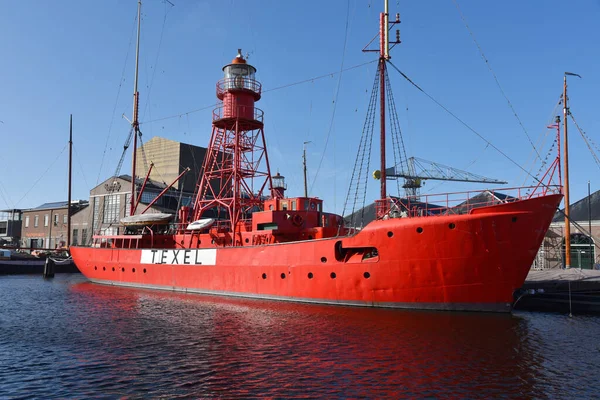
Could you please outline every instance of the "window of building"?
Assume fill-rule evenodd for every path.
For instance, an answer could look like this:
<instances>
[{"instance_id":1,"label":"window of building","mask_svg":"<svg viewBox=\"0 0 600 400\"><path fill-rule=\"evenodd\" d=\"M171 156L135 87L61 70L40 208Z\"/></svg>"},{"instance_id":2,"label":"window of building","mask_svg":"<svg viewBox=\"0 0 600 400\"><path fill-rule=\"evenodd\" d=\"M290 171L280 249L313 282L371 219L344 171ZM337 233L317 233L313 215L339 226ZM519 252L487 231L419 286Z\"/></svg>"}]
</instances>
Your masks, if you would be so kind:
<instances>
[{"instance_id":1,"label":"window of building","mask_svg":"<svg viewBox=\"0 0 600 400\"><path fill-rule=\"evenodd\" d=\"M8 221L0 221L0 236L6 236L7 234Z\"/></svg>"},{"instance_id":2,"label":"window of building","mask_svg":"<svg viewBox=\"0 0 600 400\"><path fill-rule=\"evenodd\" d=\"M86 245L87 243L87 229L85 228L81 230L81 243L82 245Z\"/></svg>"},{"instance_id":3,"label":"window of building","mask_svg":"<svg viewBox=\"0 0 600 400\"><path fill-rule=\"evenodd\" d=\"M59 216L59 214L54 214L54 226L58 226Z\"/></svg>"},{"instance_id":4,"label":"window of building","mask_svg":"<svg viewBox=\"0 0 600 400\"><path fill-rule=\"evenodd\" d=\"M92 226L92 230L95 230L99 225L99 221L100 217L99 214L99 210L100 198L98 197L94 197L93 200L93 205Z\"/></svg>"},{"instance_id":5,"label":"window of building","mask_svg":"<svg viewBox=\"0 0 600 400\"><path fill-rule=\"evenodd\" d=\"M50 215L46 214L44 216L44 226L47 227L49 223L49 216Z\"/></svg>"},{"instance_id":6,"label":"window of building","mask_svg":"<svg viewBox=\"0 0 600 400\"><path fill-rule=\"evenodd\" d=\"M34 217L34 227L38 227L39 221L39 217L40 216L36 215Z\"/></svg>"},{"instance_id":7,"label":"window of building","mask_svg":"<svg viewBox=\"0 0 600 400\"><path fill-rule=\"evenodd\" d=\"M26 216L25 221L25 227L28 228L29 226L29 220L30 222L29 217L30 216Z\"/></svg>"},{"instance_id":8,"label":"window of building","mask_svg":"<svg viewBox=\"0 0 600 400\"><path fill-rule=\"evenodd\" d=\"M73 229L72 241L72 245L77 245L78 243L78 229Z\"/></svg>"},{"instance_id":9,"label":"window of building","mask_svg":"<svg viewBox=\"0 0 600 400\"><path fill-rule=\"evenodd\" d=\"M142 193L141 202L145 204L149 204L150 203L157 197L158 193L152 192L147 190ZM159 198L154 204L155 205L161 206L163 203L163 198Z\"/></svg>"},{"instance_id":10,"label":"window of building","mask_svg":"<svg viewBox=\"0 0 600 400\"><path fill-rule=\"evenodd\" d=\"M68 222L68 214L64 214L63 217L63 224L67 224Z\"/></svg>"},{"instance_id":11,"label":"window of building","mask_svg":"<svg viewBox=\"0 0 600 400\"><path fill-rule=\"evenodd\" d=\"M127 193L125 198L125 202L124 209L125 207L124 216L127 217L131 215L131 209L130 205L131 201L131 193Z\"/></svg>"},{"instance_id":12,"label":"window of building","mask_svg":"<svg viewBox=\"0 0 600 400\"><path fill-rule=\"evenodd\" d=\"M114 223L118 222L119 217L120 199L120 195L109 195L104 198L105 203L104 208L103 223Z\"/></svg>"}]
</instances>

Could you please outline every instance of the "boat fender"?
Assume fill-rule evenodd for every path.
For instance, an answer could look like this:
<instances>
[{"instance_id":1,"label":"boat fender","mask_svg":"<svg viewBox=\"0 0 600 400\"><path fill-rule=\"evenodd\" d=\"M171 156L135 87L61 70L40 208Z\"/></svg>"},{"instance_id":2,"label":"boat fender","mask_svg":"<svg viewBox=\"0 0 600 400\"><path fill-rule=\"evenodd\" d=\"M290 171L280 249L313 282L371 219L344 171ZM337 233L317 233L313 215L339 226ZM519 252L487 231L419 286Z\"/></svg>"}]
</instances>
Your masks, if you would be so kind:
<instances>
[{"instance_id":1,"label":"boat fender","mask_svg":"<svg viewBox=\"0 0 600 400\"><path fill-rule=\"evenodd\" d=\"M297 226L301 226L303 222L303 219L301 215L297 214L296 213L292 219L292 223Z\"/></svg>"}]
</instances>

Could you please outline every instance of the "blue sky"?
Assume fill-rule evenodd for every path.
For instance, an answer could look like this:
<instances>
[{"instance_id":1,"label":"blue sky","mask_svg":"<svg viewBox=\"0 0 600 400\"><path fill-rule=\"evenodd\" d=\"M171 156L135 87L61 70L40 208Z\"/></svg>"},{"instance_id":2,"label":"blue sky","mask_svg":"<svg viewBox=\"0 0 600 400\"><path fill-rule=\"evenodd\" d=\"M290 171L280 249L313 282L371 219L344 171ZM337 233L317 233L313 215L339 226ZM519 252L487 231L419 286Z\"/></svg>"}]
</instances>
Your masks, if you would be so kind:
<instances>
[{"instance_id":1,"label":"blue sky","mask_svg":"<svg viewBox=\"0 0 600 400\"><path fill-rule=\"evenodd\" d=\"M302 195L302 143L307 140L310 194L326 199L326 210L342 212L376 67L375 63L300 85L268 91L275 88L334 72L375 59L375 55L360 51L376 33L383 1L207 1L171 0L175 7L161 0L145 0L143 9L140 79L140 111L144 141L156 135L206 147L211 131L211 109L184 114L216 103L215 82L222 77L221 68L235 56L238 47L249 53L265 92L257 106L265 111L265 131L273 173L277 170L287 177L289 195ZM26 208L67 198L67 150L69 113L74 115L74 198L88 199L90 189L114 173L130 126L120 115L131 116L134 57L133 34L136 0L66 0L54 1L3 1L0 16L0 135L1 139L0 208ZM571 109L581 127L600 146L600 116L598 112L600 85L600 1L493 1L457 0L469 25L533 142L543 139L560 94L564 70L582 74L583 80L570 79ZM532 148L470 36L452 0L431 1L390 1L390 14L401 13L401 45L392 51L392 62L420 86L527 170L531 168ZM525 174L391 70L389 70L408 154L482 175L509 181L510 187L524 184ZM587 181L591 179L592 191L600 189L599 169L575 127L570 124L571 198L575 201L587 195ZM429 181L423 193L476 189L481 186ZM377 197L377 182L369 182L368 200ZM121 173L129 172L130 152ZM374 155L370 170L378 168L378 157ZM545 156L548 146L537 150ZM334 101L337 109L332 122Z\"/></svg>"}]
</instances>

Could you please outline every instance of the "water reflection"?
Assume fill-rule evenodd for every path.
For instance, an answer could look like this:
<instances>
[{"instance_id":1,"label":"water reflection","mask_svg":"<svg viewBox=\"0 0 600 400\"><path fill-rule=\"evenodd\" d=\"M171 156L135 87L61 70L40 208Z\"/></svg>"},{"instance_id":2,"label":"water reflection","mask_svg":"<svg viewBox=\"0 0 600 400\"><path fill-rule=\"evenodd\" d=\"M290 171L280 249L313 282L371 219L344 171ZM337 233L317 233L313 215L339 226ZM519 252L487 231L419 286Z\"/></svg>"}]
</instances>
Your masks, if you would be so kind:
<instances>
[{"instance_id":1,"label":"water reflection","mask_svg":"<svg viewBox=\"0 0 600 400\"><path fill-rule=\"evenodd\" d=\"M233 393L241 395L299 396L305 394L357 396L407 396L440 395L531 396L535 395L535 358L527 340L527 323L522 318L506 315L411 312L311 305L202 296L106 287L84 283L72 289L90 296L92 308L88 313L98 312L99 298L103 298L103 318L117 323L115 337L133 338L143 343L142 347L123 343L121 349L133 360L141 353L157 363L186 389L221 396ZM145 374L151 371L138 368L135 374ZM118 321L126 321L125 332Z\"/></svg>"},{"instance_id":2,"label":"water reflection","mask_svg":"<svg viewBox=\"0 0 600 400\"><path fill-rule=\"evenodd\" d=\"M31 396L39 398L136 397L247 398L258 397L283 398L301 397L320 398L415 398L592 398L598 392L597 375L600 370L599 346L593 338L600 329L600 318L526 313L508 315L413 312L312 305L181 294L104 286L84 282L81 276L63 276L48 281L37 277L0 278L0 398Z\"/></svg>"}]
</instances>

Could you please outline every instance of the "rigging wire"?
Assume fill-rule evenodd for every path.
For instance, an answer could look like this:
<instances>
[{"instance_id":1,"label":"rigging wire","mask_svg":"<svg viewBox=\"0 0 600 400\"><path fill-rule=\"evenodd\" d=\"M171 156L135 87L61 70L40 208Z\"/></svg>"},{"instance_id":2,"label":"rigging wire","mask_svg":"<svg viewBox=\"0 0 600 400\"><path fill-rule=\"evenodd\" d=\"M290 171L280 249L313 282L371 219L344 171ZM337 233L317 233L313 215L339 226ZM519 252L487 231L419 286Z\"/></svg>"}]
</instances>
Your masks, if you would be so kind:
<instances>
[{"instance_id":1,"label":"rigging wire","mask_svg":"<svg viewBox=\"0 0 600 400\"><path fill-rule=\"evenodd\" d=\"M283 89L302 84L311 82L325 78L334 76L341 73L358 68L362 67L369 64L373 63L378 60L371 60L371 61L363 63L346 68L339 71L333 72L308 79L292 83L269 89L263 90L262 93L266 93L269 92ZM174 115L164 117L148 121L140 122L140 124L148 124L165 120L187 116L191 114L213 108L220 104L216 103L204 107L192 110L182 113Z\"/></svg>"},{"instance_id":2,"label":"rigging wire","mask_svg":"<svg viewBox=\"0 0 600 400\"><path fill-rule=\"evenodd\" d=\"M575 119L571 111L569 109L569 115L579 132L591 153L593 158L599 168L600 168L600 160L592 147L592 145L600 152L598 148L588 135L580 128Z\"/></svg>"},{"instance_id":3,"label":"rigging wire","mask_svg":"<svg viewBox=\"0 0 600 400\"><path fill-rule=\"evenodd\" d=\"M118 103L122 86L125 80L125 72L127 65L127 61L129 57L132 42L134 35L137 19L137 12L136 12L133 25L129 43L122 72L122 75L119 84L111 119L109 126L108 133L104 149L102 155L101 161L98 173L96 184L98 184L100 180L103 165L105 158L112 129L115 117L116 110Z\"/></svg>"},{"instance_id":4,"label":"rigging wire","mask_svg":"<svg viewBox=\"0 0 600 400\"><path fill-rule=\"evenodd\" d=\"M513 164L523 171L528 175L535 179L535 181L539 183L545 187L548 185L542 182L541 182L534 176L526 170L520 165L510 157L481 134L457 116L451 111L443 105L432 96L426 92L419 86L415 83L406 75L401 71L392 63L389 60L388 63L410 83L416 88L460 123L486 143Z\"/></svg>"},{"instance_id":5,"label":"rigging wire","mask_svg":"<svg viewBox=\"0 0 600 400\"><path fill-rule=\"evenodd\" d=\"M485 63L493 77L498 87L513 113L519 124L523 130L529 142L536 153L539 159L541 159L541 157L530 137L528 132L517 113L514 107L503 89L494 70L493 70L480 45L477 41L462 12L458 4L457 0L453 0L454 3L465 26L468 31L480 54Z\"/></svg>"},{"instance_id":6,"label":"rigging wire","mask_svg":"<svg viewBox=\"0 0 600 400\"><path fill-rule=\"evenodd\" d=\"M400 167L400 171L409 171L413 176L414 173L410 168L401 129L394 96L393 95L390 79L386 68L384 71L387 99L388 111L390 122L390 130L392 142L394 161L394 168ZM400 196L400 179L396 177L397 195Z\"/></svg>"},{"instance_id":7,"label":"rigging wire","mask_svg":"<svg viewBox=\"0 0 600 400\"><path fill-rule=\"evenodd\" d=\"M148 92L145 106L144 111L142 118L144 118L146 114L147 108L148 110L149 101L157 68L161 47L163 39L164 31L168 14L170 10L167 5L167 1L165 1L165 10L158 46L157 52L154 64L154 68L152 74L149 86L148 87ZM174 3L168 2L171 6L171 8L174 7Z\"/></svg>"},{"instance_id":8,"label":"rigging wire","mask_svg":"<svg viewBox=\"0 0 600 400\"><path fill-rule=\"evenodd\" d=\"M351 177L350 183L342 214L347 215L345 210L349 211L349 217L348 226L364 225L364 219L366 195L368 183L368 176L370 165L371 152L378 100L378 92L380 83L379 74L379 68L383 68L379 62L370 97L369 103L355 162ZM358 199L362 193L362 200ZM351 199L352 195L355 198ZM360 211L359 215L356 214Z\"/></svg>"},{"instance_id":9,"label":"rigging wire","mask_svg":"<svg viewBox=\"0 0 600 400\"><path fill-rule=\"evenodd\" d=\"M48 172L53 166L64 152L68 146L68 144L65 144L65 145L61 151L54 160L42 174L33 184L29 190L22 196L16 204L20 204L21 202L42 179Z\"/></svg>"},{"instance_id":10,"label":"rigging wire","mask_svg":"<svg viewBox=\"0 0 600 400\"><path fill-rule=\"evenodd\" d=\"M311 193L314 186L325 156L330 137L333 129L336 111L337 110L338 98L341 85L342 75L344 68L344 64L348 37L349 25L350 4L350 0L348 0L347 7L345 29L344 41L343 46L342 57L339 74L336 90L334 97L333 104L333 108L330 123L323 150L322 155L317 168L315 172L313 181L310 187Z\"/></svg>"},{"instance_id":11,"label":"rigging wire","mask_svg":"<svg viewBox=\"0 0 600 400\"><path fill-rule=\"evenodd\" d=\"M81 170L81 172L85 185L86 188L89 187L85 174L84 169L82 165L81 160L76 150L75 146L73 146L74 153Z\"/></svg>"},{"instance_id":12,"label":"rigging wire","mask_svg":"<svg viewBox=\"0 0 600 400\"><path fill-rule=\"evenodd\" d=\"M562 101L562 94L552 112L548 120L547 126L552 125L555 118L557 114L557 110L560 106ZM543 148L546 144L546 142L551 133L549 129L545 129L544 133L541 133L538 142L541 142L538 147ZM532 157L531 164L531 166L528 171L529 176L535 167L537 158L530 154L527 158ZM525 185L527 180L527 173L523 179L523 185ZM554 137L554 134L551 135Z\"/></svg>"}]
</instances>

